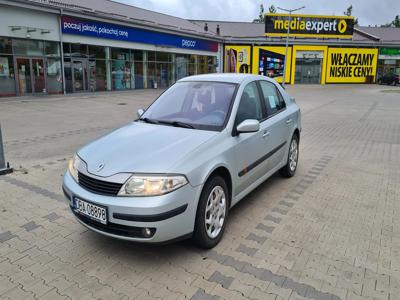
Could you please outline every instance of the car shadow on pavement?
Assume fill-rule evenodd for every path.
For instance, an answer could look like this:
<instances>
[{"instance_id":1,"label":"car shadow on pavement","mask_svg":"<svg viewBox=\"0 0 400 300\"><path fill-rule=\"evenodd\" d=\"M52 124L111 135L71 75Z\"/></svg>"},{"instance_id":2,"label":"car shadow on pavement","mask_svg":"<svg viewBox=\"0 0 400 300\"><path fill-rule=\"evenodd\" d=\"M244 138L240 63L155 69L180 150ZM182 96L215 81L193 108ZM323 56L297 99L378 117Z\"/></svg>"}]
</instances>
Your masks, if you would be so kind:
<instances>
[{"instance_id":1,"label":"car shadow on pavement","mask_svg":"<svg viewBox=\"0 0 400 300\"><path fill-rule=\"evenodd\" d=\"M167 243L155 244L149 244L126 241L104 236L89 230L86 241L100 251L107 256L117 256L126 263L137 263L139 260L141 264L146 264L149 268L157 267L160 263L165 261L172 262L177 260L181 261L186 259L191 259L193 254L205 255L208 250L200 249L189 239ZM241 219L245 218L250 220L254 220L254 227L260 220L255 220L253 211L264 214L269 210L260 202L270 202L266 198L270 190L280 181L285 180L277 173L268 179L255 189L231 209L227 224L227 229L225 233L225 237L229 234L235 234L234 229L230 232L230 225L240 221ZM224 239L220 242L223 243Z\"/></svg>"}]
</instances>

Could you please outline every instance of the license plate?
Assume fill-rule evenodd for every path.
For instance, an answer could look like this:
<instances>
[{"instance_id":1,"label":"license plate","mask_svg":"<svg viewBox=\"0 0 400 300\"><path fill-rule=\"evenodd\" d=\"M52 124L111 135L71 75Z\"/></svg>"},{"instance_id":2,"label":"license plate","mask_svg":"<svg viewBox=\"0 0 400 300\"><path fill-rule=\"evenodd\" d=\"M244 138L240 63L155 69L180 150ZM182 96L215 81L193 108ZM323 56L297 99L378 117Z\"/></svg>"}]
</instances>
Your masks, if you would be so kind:
<instances>
[{"instance_id":1,"label":"license plate","mask_svg":"<svg viewBox=\"0 0 400 300\"><path fill-rule=\"evenodd\" d=\"M80 199L78 198L74 198L73 201L73 207L74 211L78 213L86 216L90 218L103 224L107 224L107 212L106 208L96 205Z\"/></svg>"}]
</instances>

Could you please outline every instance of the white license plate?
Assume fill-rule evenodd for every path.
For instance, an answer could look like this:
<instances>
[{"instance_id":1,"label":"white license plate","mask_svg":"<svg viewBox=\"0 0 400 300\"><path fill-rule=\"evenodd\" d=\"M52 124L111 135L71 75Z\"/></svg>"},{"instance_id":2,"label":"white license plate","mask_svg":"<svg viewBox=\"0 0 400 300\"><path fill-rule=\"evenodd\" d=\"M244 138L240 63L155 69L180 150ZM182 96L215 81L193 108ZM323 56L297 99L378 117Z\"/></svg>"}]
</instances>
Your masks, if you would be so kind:
<instances>
[{"instance_id":1,"label":"white license plate","mask_svg":"<svg viewBox=\"0 0 400 300\"><path fill-rule=\"evenodd\" d=\"M74 211L78 213L86 216L90 218L103 224L107 224L107 212L106 208L96 205L77 198L73 198L73 207Z\"/></svg>"}]
</instances>

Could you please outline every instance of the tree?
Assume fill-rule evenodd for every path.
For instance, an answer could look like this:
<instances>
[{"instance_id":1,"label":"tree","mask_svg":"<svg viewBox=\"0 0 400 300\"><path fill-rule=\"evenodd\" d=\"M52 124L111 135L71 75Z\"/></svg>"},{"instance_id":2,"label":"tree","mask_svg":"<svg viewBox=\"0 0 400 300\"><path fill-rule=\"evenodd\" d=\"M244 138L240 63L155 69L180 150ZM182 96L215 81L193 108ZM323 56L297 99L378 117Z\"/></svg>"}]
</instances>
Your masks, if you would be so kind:
<instances>
[{"instance_id":1,"label":"tree","mask_svg":"<svg viewBox=\"0 0 400 300\"><path fill-rule=\"evenodd\" d=\"M253 23L264 23L265 19L264 21L264 7L262 3L260 6L259 18L258 16L258 18L253 20Z\"/></svg>"},{"instance_id":2,"label":"tree","mask_svg":"<svg viewBox=\"0 0 400 300\"><path fill-rule=\"evenodd\" d=\"M396 15L394 20L388 23L380 25L382 26L380 27L393 27L400 28L400 16L398 15Z\"/></svg>"},{"instance_id":3,"label":"tree","mask_svg":"<svg viewBox=\"0 0 400 300\"><path fill-rule=\"evenodd\" d=\"M262 4L261 3L260 8L259 16L258 18L253 20L253 23L263 23L265 22L265 18L264 14L265 10L264 9L264 5ZM269 14L270 13L276 13L277 11L276 7L273 5L272 5L268 7Z\"/></svg>"},{"instance_id":4,"label":"tree","mask_svg":"<svg viewBox=\"0 0 400 300\"><path fill-rule=\"evenodd\" d=\"M394 27L399 28L400 28L400 16L398 15L396 15L395 20L393 22Z\"/></svg>"},{"instance_id":5,"label":"tree","mask_svg":"<svg viewBox=\"0 0 400 300\"><path fill-rule=\"evenodd\" d=\"M345 12L342 13L347 16L352 16L353 8L353 7L354 6L350 5ZM358 24L358 18L354 18L354 23L355 25Z\"/></svg>"},{"instance_id":6,"label":"tree","mask_svg":"<svg viewBox=\"0 0 400 300\"><path fill-rule=\"evenodd\" d=\"M352 14L353 7L351 4L343 14L347 16L351 16Z\"/></svg>"}]
</instances>

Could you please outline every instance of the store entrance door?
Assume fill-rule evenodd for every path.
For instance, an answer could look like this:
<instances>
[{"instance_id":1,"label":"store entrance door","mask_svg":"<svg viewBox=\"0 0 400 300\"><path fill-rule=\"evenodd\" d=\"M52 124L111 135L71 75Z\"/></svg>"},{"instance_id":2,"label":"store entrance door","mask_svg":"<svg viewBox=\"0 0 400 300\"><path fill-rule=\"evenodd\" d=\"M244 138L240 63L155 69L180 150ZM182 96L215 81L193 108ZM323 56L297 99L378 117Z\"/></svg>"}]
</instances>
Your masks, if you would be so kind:
<instances>
[{"instance_id":1,"label":"store entrance door","mask_svg":"<svg viewBox=\"0 0 400 300\"><path fill-rule=\"evenodd\" d=\"M87 82L88 80L88 72L87 61L85 60L78 60L74 59L73 61L72 59L72 82L73 92L84 92L88 90Z\"/></svg>"},{"instance_id":2,"label":"store entrance door","mask_svg":"<svg viewBox=\"0 0 400 300\"><path fill-rule=\"evenodd\" d=\"M45 93L46 91L45 75L44 60L40 58L16 58L17 78L18 95L21 96L25 95Z\"/></svg>"},{"instance_id":3,"label":"store entrance door","mask_svg":"<svg viewBox=\"0 0 400 300\"><path fill-rule=\"evenodd\" d=\"M296 58L295 79L295 83L312 84L320 84L321 82L322 65L323 57L323 51L296 51Z\"/></svg>"},{"instance_id":4,"label":"store entrance door","mask_svg":"<svg viewBox=\"0 0 400 300\"><path fill-rule=\"evenodd\" d=\"M321 80L322 59L311 59L307 58L305 59L297 59L296 62L296 66L295 83L312 84L320 84Z\"/></svg>"}]
</instances>

